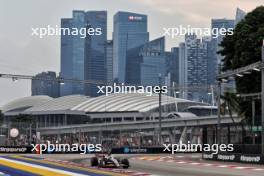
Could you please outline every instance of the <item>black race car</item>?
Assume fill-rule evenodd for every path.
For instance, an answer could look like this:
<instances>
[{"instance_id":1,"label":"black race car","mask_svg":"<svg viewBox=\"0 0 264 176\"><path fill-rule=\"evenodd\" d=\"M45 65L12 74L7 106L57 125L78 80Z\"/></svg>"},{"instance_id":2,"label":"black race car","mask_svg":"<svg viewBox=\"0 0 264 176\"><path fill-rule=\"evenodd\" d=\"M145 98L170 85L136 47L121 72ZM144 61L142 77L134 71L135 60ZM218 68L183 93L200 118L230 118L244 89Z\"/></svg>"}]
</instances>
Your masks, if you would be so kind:
<instances>
[{"instance_id":1,"label":"black race car","mask_svg":"<svg viewBox=\"0 0 264 176\"><path fill-rule=\"evenodd\" d=\"M98 166L96 167L107 168L122 168L126 169L130 167L129 160L126 158L120 159L122 158L116 158L111 155L112 154L98 154L94 156L96 157L92 157L90 161L91 162L91 166L93 167Z\"/></svg>"}]
</instances>

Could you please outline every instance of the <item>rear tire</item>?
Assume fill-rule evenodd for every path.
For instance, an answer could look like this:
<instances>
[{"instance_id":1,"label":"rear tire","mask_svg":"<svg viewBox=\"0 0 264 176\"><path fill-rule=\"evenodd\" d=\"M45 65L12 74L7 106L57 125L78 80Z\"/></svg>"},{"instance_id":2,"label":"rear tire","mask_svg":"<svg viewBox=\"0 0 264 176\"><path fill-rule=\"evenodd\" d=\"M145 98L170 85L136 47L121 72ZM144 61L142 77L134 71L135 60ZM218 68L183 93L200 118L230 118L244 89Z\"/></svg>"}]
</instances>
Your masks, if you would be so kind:
<instances>
[{"instance_id":1,"label":"rear tire","mask_svg":"<svg viewBox=\"0 0 264 176\"><path fill-rule=\"evenodd\" d=\"M127 159L123 159L122 158L121 163L124 169L128 169L130 167L129 160Z\"/></svg>"},{"instance_id":2,"label":"rear tire","mask_svg":"<svg viewBox=\"0 0 264 176\"><path fill-rule=\"evenodd\" d=\"M91 166L93 167L98 166L99 162L98 164L98 158L94 157L92 157L91 160Z\"/></svg>"}]
</instances>

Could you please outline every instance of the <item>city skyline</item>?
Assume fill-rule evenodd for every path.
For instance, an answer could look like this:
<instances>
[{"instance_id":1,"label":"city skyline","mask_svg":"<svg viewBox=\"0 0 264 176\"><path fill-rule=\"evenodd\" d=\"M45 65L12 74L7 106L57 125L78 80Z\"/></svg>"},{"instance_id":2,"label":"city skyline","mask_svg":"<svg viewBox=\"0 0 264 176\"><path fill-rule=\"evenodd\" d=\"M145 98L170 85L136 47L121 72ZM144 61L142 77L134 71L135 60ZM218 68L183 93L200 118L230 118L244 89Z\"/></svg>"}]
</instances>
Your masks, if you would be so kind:
<instances>
[{"instance_id":1,"label":"city skyline","mask_svg":"<svg viewBox=\"0 0 264 176\"><path fill-rule=\"evenodd\" d=\"M16 23L21 27L19 31L14 32L14 28L8 31L4 28L0 35L1 41L1 46L4 45L1 49L1 70L5 73L28 74L32 75L42 71L47 71L49 70L59 72L59 59L58 38L48 38L41 40L30 36L30 28L24 28L32 20L25 21L25 25L20 22ZM113 14L120 10L124 10L139 13L143 13L147 14L149 19L148 30L150 33L150 40L161 36L162 29L160 26L158 32L153 26L161 25L156 23L158 22L162 23L161 17L167 17L169 22L175 14L169 10L167 11L162 11L162 9L167 9L163 6L156 10L160 1L155 1L155 3L149 5L147 1L137 2L129 8L121 3L124 7L119 9L110 7L108 8L100 3L96 3L96 7L89 6L89 8L82 7L78 8L82 3L79 0L75 5L70 3L66 5L69 10L71 6L71 10L76 9L84 9L85 11L92 10L103 10L105 9L109 12L110 24L108 20L109 31L107 32L109 37L113 29L112 22ZM0 86L4 88L0 106L10 100L20 97L30 95L30 84L28 81L20 80L15 85L9 80L1 80ZM200 27L210 26L210 20L213 18L230 18L234 19L235 12L235 8L239 7L244 10L249 11L259 5L257 1L250 2L252 3L247 2L232 4L225 8L230 9L230 11L224 13L220 12L210 12L209 16L207 10L205 14L200 15L206 17L198 23L202 26ZM31 25L39 23L42 27L47 20L47 19L51 19L52 23L55 24L60 22L57 18L66 17L70 15L55 15L60 12L55 12L51 14L53 18L43 17L36 23L31 23ZM166 45L166 49L177 46L179 42L183 41L180 37L174 40L169 39ZM179 20L172 24L175 26L179 24L195 24L192 26L197 26L195 18L191 20L188 18L184 18L184 23ZM138 7L138 9L131 9L138 5L151 7L149 13L145 13L142 7ZM6 92L13 91L15 87L19 87L20 91L10 95ZM2 18L9 13L4 9L0 11L7 14L0 15ZM4 2L7 8L11 6L8 2ZM72 12L64 9L64 13L70 14ZM1 22L4 24L8 24L5 18ZM166 5L171 6L175 2L171 2ZM193 13L201 14L196 9ZM14 44L14 38L16 38L16 44ZM28 63L25 67L22 63ZM47 9L51 7L43 6ZM98 8L101 4L103 7ZM28 16L25 12L23 15ZM13 52L9 52L12 48ZM186 11L188 12L188 7ZM12 28L12 26L8 25Z\"/></svg>"}]
</instances>

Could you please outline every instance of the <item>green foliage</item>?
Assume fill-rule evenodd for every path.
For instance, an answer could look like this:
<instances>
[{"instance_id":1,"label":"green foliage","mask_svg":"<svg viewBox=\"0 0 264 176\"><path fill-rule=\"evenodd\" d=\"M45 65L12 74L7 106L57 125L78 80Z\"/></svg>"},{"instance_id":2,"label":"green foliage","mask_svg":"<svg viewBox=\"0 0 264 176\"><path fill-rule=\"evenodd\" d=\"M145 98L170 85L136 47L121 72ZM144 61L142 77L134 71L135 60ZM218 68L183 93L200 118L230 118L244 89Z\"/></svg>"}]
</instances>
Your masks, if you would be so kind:
<instances>
[{"instance_id":1,"label":"green foliage","mask_svg":"<svg viewBox=\"0 0 264 176\"><path fill-rule=\"evenodd\" d=\"M237 113L242 114L244 113L240 110L239 105L240 100L238 98L235 93L225 92L224 95L221 95L221 99L223 100L222 107L223 105L223 111L228 110L229 112L227 113Z\"/></svg>"},{"instance_id":2,"label":"green foliage","mask_svg":"<svg viewBox=\"0 0 264 176\"><path fill-rule=\"evenodd\" d=\"M244 20L237 24L234 31L234 35L226 36L221 44L223 48L219 53L224 56L224 65L223 70L235 69L261 60L261 50L262 42L264 38L264 6L260 6L251 12L247 14Z\"/></svg>"},{"instance_id":3,"label":"green foliage","mask_svg":"<svg viewBox=\"0 0 264 176\"><path fill-rule=\"evenodd\" d=\"M234 93L229 92L225 92L223 96L222 94L221 97L220 97L223 103L221 105L221 114L229 114L230 118L231 118L233 123L235 124L235 121L233 117L233 114L237 114L238 115L242 118L244 118L244 113L243 109L240 108L240 105L241 99L237 97L238 96Z\"/></svg>"},{"instance_id":4,"label":"green foliage","mask_svg":"<svg viewBox=\"0 0 264 176\"><path fill-rule=\"evenodd\" d=\"M244 20L237 24L234 31L234 35L226 36L223 40L221 44L222 50L219 51L220 54L224 56L223 63L223 71L236 69L256 62L261 60L261 50L262 44L264 37L264 6L260 6L255 9L251 12L247 14ZM241 78L236 78L237 91L239 94L254 93L261 92L261 76L260 72L253 71L252 73ZM239 102L240 109L245 110L245 116L250 117L251 115L251 105L247 102ZM257 103L256 111L258 117L260 114L260 107L258 101Z\"/></svg>"}]
</instances>

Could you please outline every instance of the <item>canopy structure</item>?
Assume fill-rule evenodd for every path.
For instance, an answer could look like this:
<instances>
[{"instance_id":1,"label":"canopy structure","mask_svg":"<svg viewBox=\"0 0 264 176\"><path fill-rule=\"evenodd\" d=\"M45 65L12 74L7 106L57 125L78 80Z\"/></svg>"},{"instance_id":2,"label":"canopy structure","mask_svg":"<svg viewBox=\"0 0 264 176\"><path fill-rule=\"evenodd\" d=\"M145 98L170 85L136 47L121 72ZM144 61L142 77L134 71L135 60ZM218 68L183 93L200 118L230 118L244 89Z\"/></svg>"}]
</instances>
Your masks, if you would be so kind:
<instances>
[{"instance_id":1,"label":"canopy structure","mask_svg":"<svg viewBox=\"0 0 264 176\"><path fill-rule=\"evenodd\" d=\"M71 95L57 98L53 98L46 96L34 96L22 98L13 101L3 106L3 114L8 115L28 114L37 115L62 114L83 114L81 115L92 113L121 113L134 112L138 113L153 112L157 112L159 107L159 95L155 94L151 96L149 94L133 93L115 93L117 94L104 95L97 97L88 97L81 95ZM205 105L204 103L196 102L178 98L162 95L162 99L161 104L164 112L170 112L177 111L181 112L185 109L190 106L201 105Z\"/></svg>"}]
</instances>

